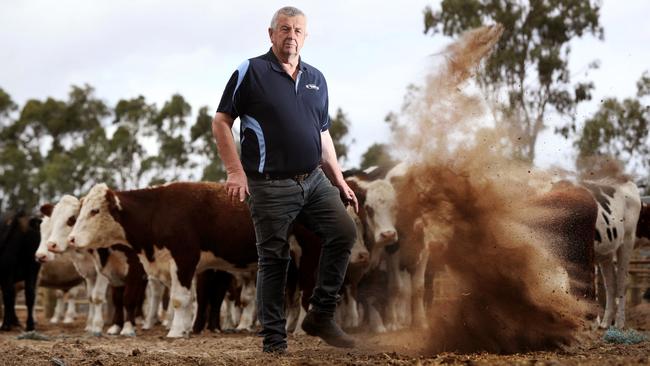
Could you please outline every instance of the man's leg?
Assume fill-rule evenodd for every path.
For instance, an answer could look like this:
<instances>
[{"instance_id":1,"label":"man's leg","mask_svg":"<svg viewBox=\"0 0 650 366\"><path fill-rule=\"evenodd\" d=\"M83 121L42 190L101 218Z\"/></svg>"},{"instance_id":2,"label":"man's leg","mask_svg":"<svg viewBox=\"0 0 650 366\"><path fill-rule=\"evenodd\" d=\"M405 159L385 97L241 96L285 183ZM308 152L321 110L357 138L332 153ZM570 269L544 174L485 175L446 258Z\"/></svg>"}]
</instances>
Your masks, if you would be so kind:
<instances>
[{"instance_id":1,"label":"man's leg","mask_svg":"<svg viewBox=\"0 0 650 366\"><path fill-rule=\"evenodd\" d=\"M258 260L258 272L256 290L256 302L259 320L262 326L263 350L267 352L283 352L286 348L286 337L284 307L284 295L287 271L290 258L287 237L289 227L299 212L304 200L301 187L294 180L264 181L249 180L249 189L251 194L249 205L256 233Z\"/></svg>"},{"instance_id":2,"label":"man's leg","mask_svg":"<svg viewBox=\"0 0 650 366\"><path fill-rule=\"evenodd\" d=\"M322 172L318 171L311 179L306 180L304 185L307 191L306 203L301 214L300 219L323 240L316 285L310 301L312 309L303 323L303 328L308 334L319 336L332 345L342 347L354 347L354 340L343 332L334 320L334 314L339 297L339 292L343 283L349 260L351 248L355 240L356 230L354 223L348 214L340 198L338 189L332 185Z\"/></svg>"}]
</instances>

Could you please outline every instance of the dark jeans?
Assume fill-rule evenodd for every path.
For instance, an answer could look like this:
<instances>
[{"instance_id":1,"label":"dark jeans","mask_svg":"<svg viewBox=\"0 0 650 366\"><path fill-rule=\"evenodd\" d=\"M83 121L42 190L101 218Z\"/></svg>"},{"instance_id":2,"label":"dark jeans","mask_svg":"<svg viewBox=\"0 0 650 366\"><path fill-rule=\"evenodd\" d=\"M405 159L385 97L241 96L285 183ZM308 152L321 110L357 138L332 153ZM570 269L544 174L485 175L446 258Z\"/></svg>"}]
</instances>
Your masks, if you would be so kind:
<instances>
[{"instance_id":1,"label":"dark jeans","mask_svg":"<svg viewBox=\"0 0 650 366\"><path fill-rule=\"evenodd\" d=\"M264 347L276 347L286 345L286 337L284 307L284 296L287 272L290 259L288 239L288 232L293 221L297 218L322 239L322 247L316 284L310 303L315 311L333 315L335 310L339 291L344 279L352 246L356 235L355 227L340 198L339 190L331 184L319 167L301 183L291 179L272 180L256 179L249 178L248 183L251 196L248 202L256 233L258 260L258 269L256 302L259 320L263 328L260 335L264 336Z\"/></svg>"}]
</instances>

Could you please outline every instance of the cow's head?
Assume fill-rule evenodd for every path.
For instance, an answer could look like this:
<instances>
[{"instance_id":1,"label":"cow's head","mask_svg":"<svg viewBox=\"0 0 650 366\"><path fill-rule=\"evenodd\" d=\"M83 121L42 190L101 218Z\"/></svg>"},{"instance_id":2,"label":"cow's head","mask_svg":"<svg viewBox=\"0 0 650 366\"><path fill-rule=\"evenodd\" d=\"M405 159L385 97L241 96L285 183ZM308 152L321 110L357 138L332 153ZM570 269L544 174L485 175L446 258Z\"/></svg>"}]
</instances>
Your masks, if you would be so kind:
<instances>
[{"instance_id":1,"label":"cow's head","mask_svg":"<svg viewBox=\"0 0 650 366\"><path fill-rule=\"evenodd\" d=\"M118 243L127 243L124 230L120 223L116 222L116 218L122 209L118 197L107 185L102 183L94 186L82 200L79 215L73 228L68 237L68 241L69 245L77 248L94 248L109 247Z\"/></svg>"},{"instance_id":2,"label":"cow's head","mask_svg":"<svg viewBox=\"0 0 650 366\"><path fill-rule=\"evenodd\" d=\"M41 208L41 211L48 222L41 226L41 232L42 240L36 255L38 260L42 262L53 259L53 255L46 259L45 252L48 251L54 253L62 253L69 249L68 247L67 238L75 223L79 212L80 202L76 197L68 195L64 195L58 203L51 209L45 205ZM49 225L49 234L45 237L44 232Z\"/></svg>"},{"instance_id":3,"label":"cow's head","mask_svg":"<svg viewBox=\"0 0 650 366\"><path fill-rule=\"evenodd\" d=\"M347 206L347 211L350 216L354 222L356 230L358 234L356 238L352 248L351 247L350 265L359 265L364 266L368 264L370 255L362 235L364 229L361 220L358 215L354 212L354 208L351 206Z\"/></svg>"},{"instance_id":4,"label":"cow's head","mask_svg":"<svg viewBox=\"0 0 650 366\"><path fill-rule=\"evenodd\" d=\"M646 203L642 203L642 204L638 222L637 227L636 233L637 237L642 238L650 239L650 203Z\"/></svg>"},{"instance_id":5,"label":"cow's head","mask_svg":"<svg viewBox=\"0 0 650 366\"><path fill-rule=\"evenodd\" d=\"M398 239L397 232L395 228L396 209L396 196L395 191L391 183L384 179L380 179L368 182L349 177L347 181L350 188L354 190L361 206L359 215L364 226L364 237L366 244L373 252L377 249L381 249L389 245L396 243Z\"/></svg>"},{"instance_id":6,"label":"cow's head","mask_svg":"<svg viewBox=\"0 0 650 366\"><path fill-rule=\"evenodd\" d=\"M51 216L54 206L49 203L42 205L40 209L43 216L40 226L40 239L39 245L35 254L35 260L42 263L49 261L54 259L55 255L48 250L47 241L51 233L52 228L50 215Z\"/></svg>"}]
</instances>

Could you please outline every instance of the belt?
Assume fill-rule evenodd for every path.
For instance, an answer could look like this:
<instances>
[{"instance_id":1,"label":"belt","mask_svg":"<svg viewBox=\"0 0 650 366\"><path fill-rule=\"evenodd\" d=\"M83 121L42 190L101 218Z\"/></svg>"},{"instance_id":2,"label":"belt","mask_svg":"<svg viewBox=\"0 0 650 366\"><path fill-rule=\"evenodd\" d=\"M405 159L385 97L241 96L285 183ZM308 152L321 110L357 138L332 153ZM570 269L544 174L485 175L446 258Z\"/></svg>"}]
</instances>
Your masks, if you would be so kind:
<instances>
[{"instance_id":1,"label":"belt","mask_svg":"<svg viewBox=\"0 0 650 366\"><path fill-rule=\"evenodd\" d=\"M316 171L316 168L311 171L306 173L261 173L253 171L245 172L249 178L261 180L276 180L291 179L297 182L302 182L306 179Z\"/></svg>"}]
</instances>

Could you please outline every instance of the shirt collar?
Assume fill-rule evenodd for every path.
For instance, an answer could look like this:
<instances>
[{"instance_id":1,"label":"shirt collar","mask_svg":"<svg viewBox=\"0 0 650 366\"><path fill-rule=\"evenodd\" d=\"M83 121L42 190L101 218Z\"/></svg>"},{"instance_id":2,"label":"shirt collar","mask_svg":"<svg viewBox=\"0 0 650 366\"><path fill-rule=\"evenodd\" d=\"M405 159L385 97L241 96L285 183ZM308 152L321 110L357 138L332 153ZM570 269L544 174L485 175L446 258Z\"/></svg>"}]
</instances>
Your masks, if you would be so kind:
<instances>
[{"instance_id":1,"label":"shirt collar","mask_svg":"<svg viewBox=\"0 0 650 366\"><path fill-rule=\"evenodd\" d=\"M271 64L271 66L275 71L283 73L287 73L286 72L281 65L275 54L273 52L271 47L266 55L267 60L269 60ZM299 57L298 69L302 71L306 71L307 70L307 66L303 63L301 57Z\"/></svg>"}]
</instances>

